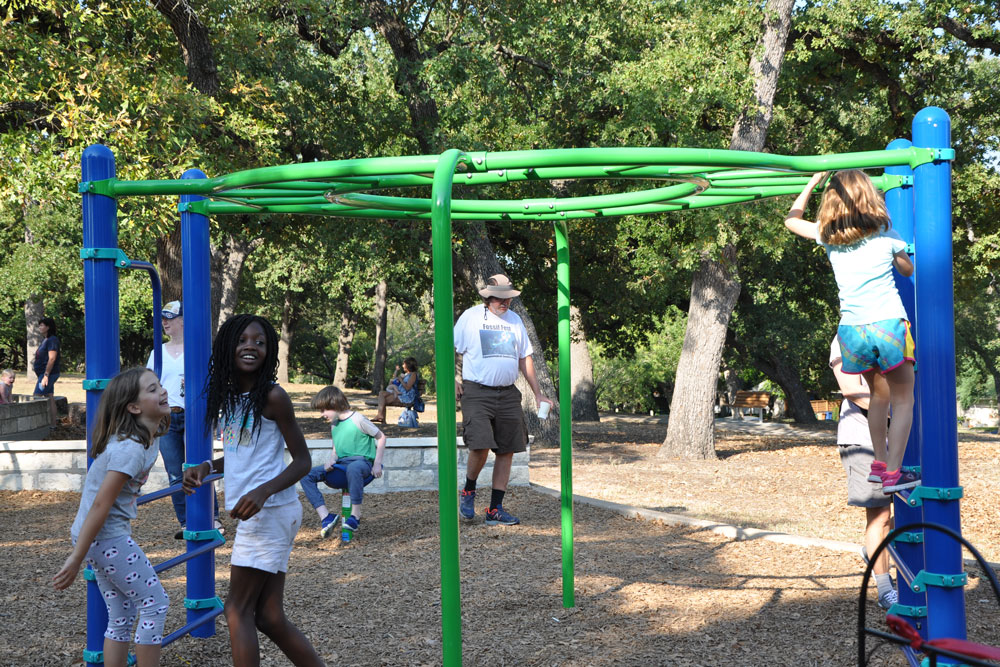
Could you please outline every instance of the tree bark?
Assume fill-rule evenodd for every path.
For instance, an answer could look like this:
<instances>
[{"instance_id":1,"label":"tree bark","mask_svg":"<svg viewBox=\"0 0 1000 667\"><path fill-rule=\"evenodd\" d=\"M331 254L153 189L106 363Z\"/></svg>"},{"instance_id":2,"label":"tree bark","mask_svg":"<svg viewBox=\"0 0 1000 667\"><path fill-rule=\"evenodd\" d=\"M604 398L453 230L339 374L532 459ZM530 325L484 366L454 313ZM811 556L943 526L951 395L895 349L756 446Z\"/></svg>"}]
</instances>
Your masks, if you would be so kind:
<instances>
[{"instance_id":1,"label":"tree bark","mask_svg":"<svg viewBox=\"0 0 1000 667\"><path fill-rule=\"evenodd\" d=\"M508 273L500 265L483 221L468 221L465 227L465 262L474 281L473 286L478 290L485 286L487 277L499 273ZM516 383L522 394L522 405L529 432L536 435L535 445L555 446L559 444L559 436L558 403L553 408L547 420L539 420L533 394L522 375ZM557 395L556 389L547 368L542 347L531 318L521 298L516 296L511 303L511 309L520 316L526 328L533 350L533 363L541 392L554 400ZM510 279L516 285L516 276Z\"/></svg>"},{"instance_id":2,"label":"tree bark","mask_svg":"<svg viewBox=\"0 0 1000 667\"><path fill-rule=\"evenodd\" d=\"M694 276L688 317L669 416L667 436L659 452L660 456L693 459L712 459L716 457L714 445L714 410L719 372L728 323L740 291L740 285L733 269L720 261L705 257ZM723 261L735 262L735 249L730 245L723 249Z\"/></svg>"},{"instance_id":3,"label":"tree bark","mask_svg":"<svg viewBox=\"0 0 1000 667\"><path fill-rule=\"evenodd\" d=\"M220 87L217 68L214 59L214 51L208 31L189 4L184 0L154 0L153 6L167 18L180 46L189 82L202 94L214 97Z\"/></svg>"},{"instance_id":4,"label":"tree bark","mask_svg":"<svg viewBox=\"0 0 1000 667\"><path fill-rule=\"evenodd\" d=\"M388 311L387 296L387 284L385 280L380 280L375 291L375 320L376 324L375 337L374 365L372 375L372 393L376 395L385 384L385 371L387 352L387 315Z\"/></svg>"},{"instance_id":5,"label":"tree bark","mask_svg":"<svg viewBox=\"0 0 1000 667\"><path fill-rule=\"evenodd\" d=\"M289 364L290 348L292 343L294 323L294 303L291 291L286 291L284 294L278 351L277 383L287 385L289 381Z\"/></svg>"},{"instance_id":6,"label":"tree bark","mask_svg":"<svg viewBox=\"0 0 1000 667\"><path fill-rule=\"evenodd\" d=\"M570 305L570 312L571 357L572 419L579 422L600 422L596 398L596 389L593 377L593 366L581 320L581 316L578 307Z\"/></svg>"},{"instance_id":7,"label":"tree bark","mask_svg":"<svg viewBox=\"0 0 1000 667\"><path fill-rule=\"evenodd\" d=\"M26 301L24 307L26 326L26 374L29 378L34 377L35 383L24 392L30 394L40 378L34 375L32 364L37 350L43 340L37 328L37 322L45 315L44 306L44 300L40 299L34 300L34 294L33 298Z\"/></svg>"},{"instance_id":8,"label":"tree bark","mask_svg":"<svg viewBox=\"0 0 1000 667\"><path fill-rule=\"evenodd\" d=\"M44 315L44 300L33 294L24 304L24 311L26 327L26 374L29 378L35 376L35 385L40 378L34 375L32 366L36 352L43 340L36 325ZM25 243L29 245L35 244L33 234L29 226L25 222ZM34 384L29 390L33 391Z\"/></svg>"},{"instance_id":9,"label":"tree bark","mask_svg":"<svg viewBox=\"0 0 1000 667\"><path fill-rule=\"evenodd\" d=\"M220 324L235 314L238 297L242 269L249 255L263 243L261 239L248 240L237 235L226 235L224 246L213 249L211 287L216 297L212 299L212 332L217 331Z\"/></svg>"},{"instance_id":10,"label":"tree bark","mask_svg":"<svg viewBox=\"0 0 1000 667\"><path fill-rule=\"evenodd\" d=\"M183 299L183 274L181 232L181 227L179 222L169 234L158 237L156 241L156 257L155 261L160 277L163 303Z\"/></svg>"},{"instance_id":11,"label":"tree bark","mask_svg":"<svg viewBox=\"0 0 1000 667\"><path fill-rule=\"evenodd\" d=\"M798 423L812 423L816 421L805 386L801 383L799 370L779 354L770 353L758 354L751 350L744 350L751 360L751 365L781 387L785 394L785 400L786 412Z\"/></svg>"},{"instance_id":12,"label":"tree bark","mask_svg":"<svg viewBox=\"0 0 1000 667\"><path fill-rule=\"evenodd\" d=\"M714 404L726 330L741 289L738 277L738 260L736 246L727 243L717 260L706 253L693 277L687 325L671 405L667 434L659 452L659 456L704 459L715 459L714 432ZM755 82L754 102L740 114L734 126L730 150L762 151L773 110L773 103L790 25L794 0L768 0L765 10L764 31L760 44L760 54L755 50L749 67Z\"/></svg>"},{"instance_id":13,"label":"tree bark","mask_svg":"<svg viewBox=\"0 0 1000 667\"><path fill-rule=\"evenodd\" d=\"M338 354L333 384L342 389L346 387L349 357L358 322L358 316L351 305L351 296L348 292L345 308L342 314L342 319L338 341Z\"/></svg>"}]
</instances>

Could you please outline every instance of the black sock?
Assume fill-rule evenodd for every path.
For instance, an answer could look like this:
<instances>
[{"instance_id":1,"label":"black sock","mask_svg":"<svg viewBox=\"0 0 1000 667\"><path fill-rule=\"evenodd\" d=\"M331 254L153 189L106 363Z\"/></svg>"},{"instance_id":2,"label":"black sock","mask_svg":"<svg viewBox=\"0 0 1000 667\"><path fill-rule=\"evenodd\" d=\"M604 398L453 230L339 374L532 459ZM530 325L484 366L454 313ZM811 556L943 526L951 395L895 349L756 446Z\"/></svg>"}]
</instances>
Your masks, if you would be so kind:
<instances>
[{"instance_id":1,"label":"black sock","mask_svg":"<svg viewBox=\"0 0 1000 667\"><path fill-rule=\"evenodd\" d=\"M476 490L477 480L468 478L467 477L464 490L468 492L473 492Z\"/></svg>"},{"instance_id":2,"label":"black sock","mask_svg":"<svg viewBox=\"0 0 1000 667\"><path fill-rule=\"evenodd\" d=\"M493 489L491 497L490 510L494 510L501 506L505 494L505 490L501 490Z\"/></svg>"}]
</instances>

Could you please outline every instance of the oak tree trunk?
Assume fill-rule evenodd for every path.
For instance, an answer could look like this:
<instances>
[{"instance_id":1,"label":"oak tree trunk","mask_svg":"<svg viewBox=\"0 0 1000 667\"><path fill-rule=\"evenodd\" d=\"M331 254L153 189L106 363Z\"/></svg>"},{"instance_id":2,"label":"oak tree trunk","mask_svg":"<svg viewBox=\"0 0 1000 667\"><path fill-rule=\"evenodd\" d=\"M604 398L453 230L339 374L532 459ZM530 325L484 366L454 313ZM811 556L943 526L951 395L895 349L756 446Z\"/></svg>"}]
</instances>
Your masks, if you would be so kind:
<instances>
[{"instance_id":1,"label":"oak tree trunk","mask_svg":"<svg viewBox=\"0 0 1000 667\"><path fill-rule=\"evenodd\" d=\"M733 244L726 244L718 258L703 254L701 263L692 280L691 298L683 346L677 372L666 437L659 452L659 456L704 459L715 458L714 433L714 405L723 347L730 318L740 292L737 251ZM773 110L773 103L791 21L791 13L795 0L768 0L765 9L764 31L759 50L754 51L750 65L754 83L754 101L737 117L730 146L730 150L762 151Z\"/></svg>"},{"instance_id":2,"label":"oak tree trunk","mask_svg":"<svg viewBox=\"0 0 1000 667\"><path fill-rule=\"evenodd\" d=\"M387 284L385 280L380 280L375 291L375 320L376 324L375 335L374 365L372 373L372 393L377 394L386 383L385 371L387 352L387 316L388 312L387 301Z\"/></svg>"},{"instance_id":3,"label":"oak tree trunk","mask_svg":"<svg viewBox=\"0 0 1000 667\"><path fill-rule=\"evenodd\" d=\"M571 363L571 377L572 397L571 402L572 420L582 422L600 422L597 405L596 392L593 376L593 366L581 320L581 316L577 307L570 305ZM554 395L549 397L555 399Z\"/></svg>"},{"instance_id":4,"label":"oak tree trunk","mask_svg":"<svg viewBox=\"0 0 1000 667\"><path fill-rule=\"evenodd\" d=\"M217 331L220 324L234 315L238 298L242 269L251 252L262 244L262 239L247 240L243 237L229 234L225 236L224 246L213 248L211 283L214 297L211 301L212 307L212 332Z\"/></svg>"},{"instance_id":5,"label":"oak tree trunk","mask_svg":"<svg viewBox=\"0 0 1000 667\"><path fill-rule=\"evenodd\" d=\"M349 357L358 323L358 316L351 304L351 296L348 292L345 302L345 308L342 314L342 319L338 341L338 353L333 384L342 389L346 387Z\"/></svg>"},{"instance_id":6,"label":"oak tree trunk","mask_svg":"<svg viewBox=\"0 0 1000 667\"><path fill-rule=\"evenodd\" d=\"M277 379L278 383L287 385L289 381L289 358L293 335L295 310L291 291L286 291L284 295L278 349L278 356Z\"/></svg>"},{"instance_id":7,"label":"oak tree trunk","mask_svg":"<svg viewBox=\"0 0 1000 667\"><path fill-rule=\"evenodd\" d=\"M816 421L805 386L801 382L799 369L790 363L782 355L771 352L759 353L760 351L748 350L752 366L780 386L785 394L786 412L798 423L812 423Z\"/></svg>"},{"instance_id":8,"label":"oak tree trunk","mask_svg":"<svg viewBox=\"0 0 1000 667\"><path fill-rule=\"evenodd\" d=\"M156 257L155 261L159 274L161 285L162 303L167 303L174 300L183 300L183 270L182 257L181 226L179 222L169 233L156 239Z\"/></svg>"}]
</instances>

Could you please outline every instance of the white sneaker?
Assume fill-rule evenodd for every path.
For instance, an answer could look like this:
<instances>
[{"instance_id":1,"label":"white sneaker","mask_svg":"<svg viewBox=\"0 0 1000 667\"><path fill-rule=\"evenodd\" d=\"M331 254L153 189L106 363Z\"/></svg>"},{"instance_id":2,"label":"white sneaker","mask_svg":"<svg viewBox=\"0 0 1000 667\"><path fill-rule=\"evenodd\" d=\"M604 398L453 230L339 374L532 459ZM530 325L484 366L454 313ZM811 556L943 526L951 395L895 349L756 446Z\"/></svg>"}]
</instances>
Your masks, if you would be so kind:
<instances>
[{"instance_id":1,"label":"white sneaker","mask_svg":"<svg viewBox=\"0 0 1000 667\"><path fill-rule=\"evenodd\" d=\"M214 524L214 529L218 531L222 535L226 534L225 533L225 528L223 524L217 519L215 519Z\"/></svg>"},{"instance_id":2,"label":"white sneaker","mask_svg":"<svg viewBox=\"0 0 1000 667\"><path fill-rule=\"evenodd\" d=\"M898 592L895 588L887 590L886 593L878 597L878 604L882 609L889 610L894 605L898 603Z\"/></svg>"}]
</instances>

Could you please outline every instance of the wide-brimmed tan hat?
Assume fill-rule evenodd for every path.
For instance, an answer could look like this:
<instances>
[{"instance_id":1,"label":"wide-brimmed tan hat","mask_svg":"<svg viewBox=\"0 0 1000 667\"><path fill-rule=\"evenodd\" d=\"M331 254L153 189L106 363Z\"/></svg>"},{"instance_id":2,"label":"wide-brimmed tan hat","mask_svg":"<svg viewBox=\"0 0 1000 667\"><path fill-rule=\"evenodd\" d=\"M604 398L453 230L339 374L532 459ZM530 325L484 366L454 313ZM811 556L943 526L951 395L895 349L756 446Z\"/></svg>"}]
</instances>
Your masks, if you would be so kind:
<instances>
[{"instance_id":1,"label":"wide-brimmed tan hat","mask_svg":"<svg viewBox=\"0 0 1000 667\"><path fill-rule=\"evenodd\" d=\"M503 274L496 274L487 279L487 286L478 291L483 298L494 297L500 299L512 298L517 296L522 292L514 289L508 277Z\"/></svg>"}]
</instances>

